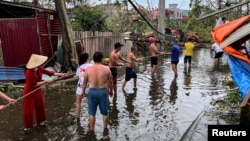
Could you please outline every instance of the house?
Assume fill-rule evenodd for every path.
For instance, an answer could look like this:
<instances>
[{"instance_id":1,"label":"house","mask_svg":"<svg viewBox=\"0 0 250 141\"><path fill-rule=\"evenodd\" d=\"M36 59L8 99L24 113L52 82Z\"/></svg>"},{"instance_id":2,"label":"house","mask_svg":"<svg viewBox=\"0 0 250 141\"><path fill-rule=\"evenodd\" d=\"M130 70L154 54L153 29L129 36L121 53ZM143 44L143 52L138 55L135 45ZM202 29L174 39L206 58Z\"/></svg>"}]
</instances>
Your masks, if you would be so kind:
<instances>
[{"instance_id":1,"label":"house","mask_svg":"<svg viewBox=\"0 0 250 141\"><path fill-rule=\"evenodd\" d=\"M174 20L175 21L180 22L180 23L185 21L188 15L188 10L179 9L177 6L179 5L177 4L169 4L169 6L168 10L174 11L174 13L175 14L171 15L170 20Z\"/></svg>"},{"instance_id":2,"label":"house","mask_svg":"<svg viewBox=\"0 0 250 141\"><path fill-rule=\"evenodd\" d=\"M167 20L174 21L180 23L184 22L187 19L189 10L186 10L180 9L176 6L178 6L178 4L169 4L169 8L166 8L165 11L165 15ZM157 19L158 13L159 13L159 9L154 9L151 14L151 18L153 19Z\"/></svg>"},{"instance_id":3,"label":"house","mask_svg":"<svg viewBox=\"0 0 250 141\"><path fill-rule=\"evenodd\" d=\"M58 36L61 35L61 29L58 16L55 10L48 9L15 3L3 1L0 1L0 62L0 66L10 66L10 67L23 65L27 63L29 58L33 54L38 54L48 56L48 59L52 57L57 49L58 43Z\"/></svg>"},{"instance_id":4,"label":"house","mask_svg":"<svg viewBox=\"0 0 250 141\"><path fill-rule=\"evenodd\" d=\"M154 8L150 16L150 19L154 20L157 19L158 13L159 13L159 9L157 7L155 10ZM171 15L175 12L174 11L166 9L165 10L165 17L168 19L170 16Z\"/></svg>"}]
</instances>

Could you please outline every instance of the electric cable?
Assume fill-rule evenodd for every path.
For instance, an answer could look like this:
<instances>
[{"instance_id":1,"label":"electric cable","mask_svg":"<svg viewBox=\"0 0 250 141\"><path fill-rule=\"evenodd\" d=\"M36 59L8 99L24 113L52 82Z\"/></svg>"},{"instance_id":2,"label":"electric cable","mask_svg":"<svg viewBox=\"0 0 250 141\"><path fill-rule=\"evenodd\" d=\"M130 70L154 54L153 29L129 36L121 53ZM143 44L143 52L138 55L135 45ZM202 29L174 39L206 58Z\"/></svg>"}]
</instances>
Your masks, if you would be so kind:
<instances>
[{"instance_id":1,"label":"electric cable","mask_svg":"<svg viewBox=\"0 0 250 141\"><path fill-rule=\"evenodd\" d=\"M149 22L142 14L137 8L131 0L128 0L129 2L139 14L143 19L150 27L152 29L156 32L161 35L172 37L174 36L164 34L160 32L154 27L149 23Z\"/></svg>"}]
</instances>

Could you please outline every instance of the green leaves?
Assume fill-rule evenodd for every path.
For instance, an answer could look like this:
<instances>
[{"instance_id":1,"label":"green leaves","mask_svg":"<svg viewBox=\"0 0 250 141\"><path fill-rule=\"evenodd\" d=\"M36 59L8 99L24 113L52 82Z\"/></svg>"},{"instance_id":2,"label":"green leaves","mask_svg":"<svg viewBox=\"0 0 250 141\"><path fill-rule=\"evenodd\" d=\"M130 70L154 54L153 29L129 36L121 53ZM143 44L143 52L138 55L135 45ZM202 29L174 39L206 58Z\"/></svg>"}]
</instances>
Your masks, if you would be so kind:
<instances>
[{"instance_id":1,"label":"green leaves","mask_svg":"<svg viewBox=\"0 0 250 141\"><path fill-rule=\"evenodd\" d=\"M73 9L73 18L72 25L74 30L87 31L102 31L104 28L105 18L106 18L103 13L103 12L100 8L96 7L91 7L87 5L82 5L84 6L78 6L74 8Z\"/></svg>"}]
</instances>

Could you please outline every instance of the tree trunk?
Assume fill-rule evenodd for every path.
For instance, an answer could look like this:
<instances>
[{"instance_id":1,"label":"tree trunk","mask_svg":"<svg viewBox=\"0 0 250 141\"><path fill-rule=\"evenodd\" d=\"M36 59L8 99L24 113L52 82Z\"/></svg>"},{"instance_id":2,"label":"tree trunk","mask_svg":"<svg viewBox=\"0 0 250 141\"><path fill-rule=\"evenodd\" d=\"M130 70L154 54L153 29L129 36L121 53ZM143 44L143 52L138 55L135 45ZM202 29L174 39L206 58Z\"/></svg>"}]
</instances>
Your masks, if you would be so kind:
<instances>
[{"instance_id":1,"label":"tree trunk","mask_svg":"<svg viewBox=\"0 0 250 141\"><path fill-rule=\"evenodd\" d=\"M67 15L66 9L65 0L55 0L55 4L57 13L59 17L61 27L62 31L62 38L63 40L62 45L64 56L63 54L64 61L63 66L66 67L67 70L71 71L73 66L71 60L72 59L78 60L78 57L76 52L76 48L74 43L72 27Z\"/></svg>"}]
</instances>

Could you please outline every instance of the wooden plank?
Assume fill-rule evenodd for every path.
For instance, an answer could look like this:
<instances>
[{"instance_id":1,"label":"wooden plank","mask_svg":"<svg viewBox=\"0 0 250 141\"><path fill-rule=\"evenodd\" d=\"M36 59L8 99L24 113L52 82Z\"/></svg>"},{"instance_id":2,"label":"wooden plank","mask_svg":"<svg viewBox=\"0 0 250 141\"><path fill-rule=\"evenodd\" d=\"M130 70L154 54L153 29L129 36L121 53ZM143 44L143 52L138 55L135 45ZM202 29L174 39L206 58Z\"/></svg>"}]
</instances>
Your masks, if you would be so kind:
<instances>
[{"instance_id":1,"label":"wooden plank","mask_svg":"<svg viewBox=\"0 0 250 141\"><path fill-rule=\"evenodd\" d=\"M241 108L242 107L246 106L250 97L250 91L249 91L244 98L241 104Z\"/></svg>"},{"instance_id":2,"label":"wooden plank","mask_svg":"<svg viewBox=\"0 0 250 141\"><path fill-rule=\"evenodd\" d=\"M250 3L250 0L245 0L247 1L244 1L238 4L233 5L233 6L222 9L212 13L206 15L197 19L197 21L207 18L220 13L224 12L237 7L241 6L245 4Z\"/></svg>"}]
</instances>

